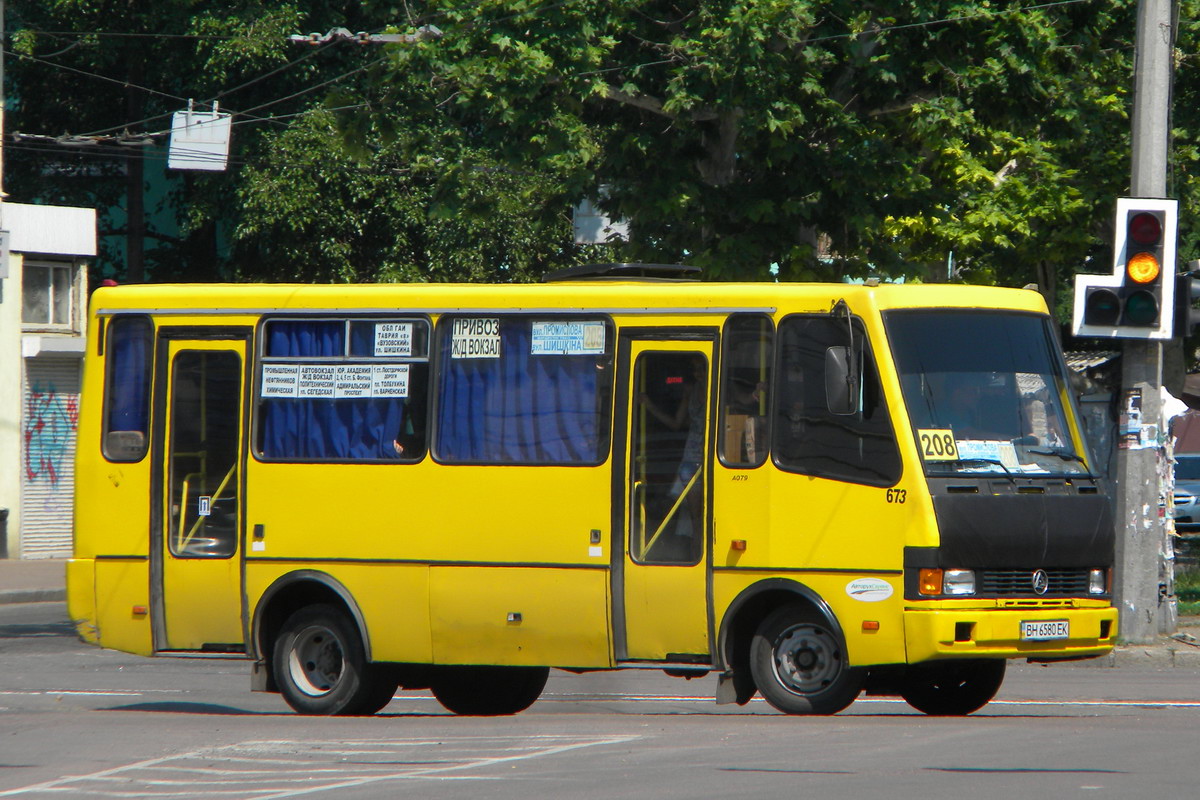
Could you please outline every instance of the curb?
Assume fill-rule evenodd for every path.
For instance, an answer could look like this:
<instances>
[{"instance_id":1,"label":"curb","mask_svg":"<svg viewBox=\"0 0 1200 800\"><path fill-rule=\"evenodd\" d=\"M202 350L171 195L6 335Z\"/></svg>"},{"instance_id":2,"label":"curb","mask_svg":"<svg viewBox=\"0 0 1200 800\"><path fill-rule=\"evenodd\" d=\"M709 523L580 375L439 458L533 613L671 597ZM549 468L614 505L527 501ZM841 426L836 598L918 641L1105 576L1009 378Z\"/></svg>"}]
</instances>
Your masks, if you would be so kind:
<instances>
[{"instance_id":1,"label":"curb","mask_svg":"<svg viewBox=\"0 0 1200 800\"><path fill-rule=\"evenodd\" d=\"M34 589L32 590L10 590L0 591L0 605L9 604L49 602L61 602L66 600L66 589Z\"/></svg>"},{"instance_id":2,"label":"curb","mask_svg":"<svg viewBox=\"0 0 1200 800\"><path fill-rule=\"evenodd\" d=\"M1157 645L1131 645L1119 646L1110 653L1101 657L1083 661L1061 662L1060 666L1068 666L1076 668L1129 668L1133 667L1200 669L1200 647L1169 640ZM1051 662L1046 666L1058 666Z\"/></svg>"}]
</instances>

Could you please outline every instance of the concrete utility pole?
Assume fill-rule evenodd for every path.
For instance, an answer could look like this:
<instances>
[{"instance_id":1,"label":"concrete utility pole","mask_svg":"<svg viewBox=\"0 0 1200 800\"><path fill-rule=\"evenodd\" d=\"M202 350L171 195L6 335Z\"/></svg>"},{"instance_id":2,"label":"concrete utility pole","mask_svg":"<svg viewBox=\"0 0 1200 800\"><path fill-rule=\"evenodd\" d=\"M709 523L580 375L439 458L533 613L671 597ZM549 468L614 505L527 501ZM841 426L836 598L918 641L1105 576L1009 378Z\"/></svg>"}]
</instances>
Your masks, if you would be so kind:
<instances>
[{"instance_id":1,"label":"concrete utility pole","mask_svg":"<svg viewBox=\"0 0 1200 800\"><path fill-rule=\"evenodd\" d=\"M1162 484L1158 465L1166 456L1160 443L1167 431L1152 429L1158 438L1150 446L1117 450L1117 531L1115 593L1119 609L1119 637L1129 643L1149 643L1160 633L1173 633L1176 628L1175 607L1167 601L1168 590L1164 554L1168 544L1158 501ZM1175 35L1173 0L1140 0L1136 34L1132 146L1131 195L1137 197L1166 198L1173 50ZM1123 341L1122 410L1140 407L1142 425L1158 425L1162 414L1163 350L1161 342L1149 339L1127 339ZM1176 264L1162 264L1164 280L1174 280Z\"/></svg>"}]
</instances>

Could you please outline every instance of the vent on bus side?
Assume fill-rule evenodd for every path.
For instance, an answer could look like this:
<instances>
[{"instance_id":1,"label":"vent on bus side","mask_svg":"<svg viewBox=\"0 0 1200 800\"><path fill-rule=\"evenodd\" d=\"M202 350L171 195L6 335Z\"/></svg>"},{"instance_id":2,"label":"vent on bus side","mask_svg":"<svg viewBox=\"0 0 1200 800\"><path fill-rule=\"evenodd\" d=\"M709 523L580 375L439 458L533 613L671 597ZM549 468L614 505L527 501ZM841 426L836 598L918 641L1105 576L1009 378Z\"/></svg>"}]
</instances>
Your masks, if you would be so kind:
<instances>
[{"instance_id":1,"label":"vent on bus side","mask_svg":"<svg viewBox=\"0 0 1200 800\"><path fill-rule=\"evenodd\" d=\"M541 278L543 283L562 281L594 279L623 280L699 280L700 267L676 264L611 263L582 265L548 273Z\"/></svg>"}]
</instances>

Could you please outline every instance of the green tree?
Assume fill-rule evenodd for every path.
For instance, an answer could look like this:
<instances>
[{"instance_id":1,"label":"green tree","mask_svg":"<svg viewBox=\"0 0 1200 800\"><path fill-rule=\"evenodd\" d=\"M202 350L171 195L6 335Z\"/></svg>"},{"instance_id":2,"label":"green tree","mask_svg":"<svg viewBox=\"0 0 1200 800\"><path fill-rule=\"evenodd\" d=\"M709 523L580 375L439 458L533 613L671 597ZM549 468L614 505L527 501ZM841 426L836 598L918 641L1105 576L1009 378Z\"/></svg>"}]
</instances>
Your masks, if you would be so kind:
<instances>
[{"instance_id":1,"label":"green tree","mask_svg":"<svg viewBox=\"0 0 1200 800\"><path fill-rule=\"evenodd\" d=\"M1120 164L1127 142L1127 96L1133 4L1058 3L1027 7L1018 2L850 2L846 0L730 0L688 3L653 0L616 4L594 0L560 3L435 0L410 6L413 22L435 22L447 32L443 38L394 52L391 70L380 75L379 94L414 73L428 76L444 114L481 133L475 141L511 164L536 165L579 195L607 186L607 208L634 225L626 257L701 263L715 277L765 278L773 264L785 279L837 279L848 273L920 274L954 259L957 276L974 281L1060 284L1098 246L1096 222L1126 179Z\"/></svg>"}]
</instances>

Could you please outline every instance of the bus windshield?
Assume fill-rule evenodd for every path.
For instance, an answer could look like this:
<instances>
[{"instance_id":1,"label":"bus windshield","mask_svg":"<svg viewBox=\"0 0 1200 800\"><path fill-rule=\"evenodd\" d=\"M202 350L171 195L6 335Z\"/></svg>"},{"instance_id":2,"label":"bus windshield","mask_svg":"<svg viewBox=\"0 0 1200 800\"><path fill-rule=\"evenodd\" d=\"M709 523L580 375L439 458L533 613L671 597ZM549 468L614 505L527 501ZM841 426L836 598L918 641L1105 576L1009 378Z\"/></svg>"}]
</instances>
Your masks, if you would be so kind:
<instances>
[{"instance_id":1,"label":"bus windshield","mask_svg":"<svg viewBox=\"0 0 1200 800\"><path fill-rule=\"evenodd\" d=\"M887 312L885 321L909 414L928 475L975 473L1040 474L1077 474L1089 472L1067 420L1072 413L1064 367L1046 320L1038 315L965 310L933 311L904 311Z\"/></svg>"}]
</instances>

